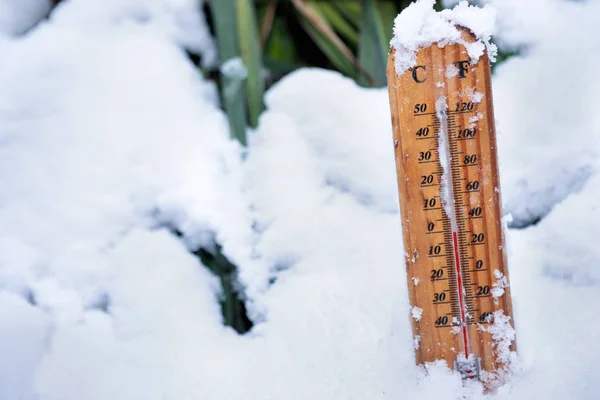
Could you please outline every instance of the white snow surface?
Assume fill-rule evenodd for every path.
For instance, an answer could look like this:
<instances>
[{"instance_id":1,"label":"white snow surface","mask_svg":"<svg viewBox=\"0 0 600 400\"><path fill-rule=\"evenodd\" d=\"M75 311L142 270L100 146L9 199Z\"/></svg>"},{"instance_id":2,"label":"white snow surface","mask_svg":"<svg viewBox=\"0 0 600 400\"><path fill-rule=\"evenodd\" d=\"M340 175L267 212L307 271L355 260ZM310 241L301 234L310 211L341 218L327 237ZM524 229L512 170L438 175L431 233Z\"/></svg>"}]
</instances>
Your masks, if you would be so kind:
<instances>
[{"instance_id":1,"label":"white snow surface","mask_svg":"<svg viewBox=\"0 0 600 400\"><path fill-rule=\"evenodd\" d=\"M416 54L419 49L427 47L435 43L440 47L457 43L464 45L468 53L472 63L476 64L487 48L491 60L494 61L497 47L489 41L493 30L496 17L494 8L488 6L481 8L469 5L467 1L462 1L452 9L446 9L440 12L434 11L435 0L417 0L402 11L396 18L394 22L394 35L390 43L395 50L394 63L397 75L401 75L410 68L416 66ZM465 42L458 26L467 28L476 36L477 40L471 43Z\"/></svg>"},{"instance_id":2,"label":"white snow surface","mask_svg":"<svg viewBox=\"0 0 600 400\"><path fill-rule=\"evenodd\" d=\"M141 23L114 15L115 0L87 15L85 0L68 0L46 21L20 38L0 37L0 306L0 398L9 400L242 399L484 399L480 385L462 386L460 378L438 363L421 369L414 366L412 337L399 215L387 89L363 89L336 73L306 68L287 77L267 93L267 107L245 153L229 137L225 115L219 110L215 88L190 64L168 24ZM540 11L537 15L519 1L511 0L498 7L500 41L516 46L522 36L528 51L498 67L494 80L496 115L499 128L501 173L506 209L519 221L542 216L540 224L508 232L509 264L520 362L510 383L499 390L497 399L595 399L600 388L596 371L599 350L600 320L596 311L600 280L600 252L598 246L600 175L596 174L599 122L595 108L600 57L593 52L600 30L595 20L600 4L536 0ZM239 276L255 326L243 337L223 325L218 303L219 281L188 251L217 239L227 257L240 266ZM146 15L163 15L152 7L158 0L147 3ZM169 233L169 226L183 232L183 239ZM96 22L77 23L77 13ZM575 64L578 73L564 73Z\"/></svg>"},{"instance_id":3,"label":"white snow surface","mask_svg":"<svg viewBox=\"0 0 600 400\"><path fill-rule=\"evenodd\" d=\"M168 38L191 52L202 55L202 63L206 66L213 66L216 62L216 50L214 42L204 21L205 17L202 10L203 0L103 0L63 0L54 11L51 16L52 20L63 26L72 26L76 29L83 29L94 32L98 35L106 34L116 26L124 26L137 25L156 32Z\"/></svg>"},{"instance_id":4,"label":"white snow surface","mask_svg":"<svg viewBox=\"0 0 600 400\"><path fill-rule=\"evenodd\" d=\"M53 0L0 0L0 40L2 35L16 36L24 33L38 24L43 24L47 16L64 27L69 25L75 28L94 32L96 37L109 33L115 26L139 25L165 36L191 52L202 56L202 65L208 67L214 66L217 61L215 44L207 26L202 8L203 0L95 0L64 0L48 15L52 8Z\"/></svg>"},{"instance_id":5,"label":"white snow surface","mask_svg":"<svg viewBox=\"0 0 600 400\"><path fill-rule=\"evenodd\" d=\"M51 0L0 0L0 35L7 35L14 36L22 34L31 28L46 16L48 15L52 4Z\"/></svg>"}]
</instances>

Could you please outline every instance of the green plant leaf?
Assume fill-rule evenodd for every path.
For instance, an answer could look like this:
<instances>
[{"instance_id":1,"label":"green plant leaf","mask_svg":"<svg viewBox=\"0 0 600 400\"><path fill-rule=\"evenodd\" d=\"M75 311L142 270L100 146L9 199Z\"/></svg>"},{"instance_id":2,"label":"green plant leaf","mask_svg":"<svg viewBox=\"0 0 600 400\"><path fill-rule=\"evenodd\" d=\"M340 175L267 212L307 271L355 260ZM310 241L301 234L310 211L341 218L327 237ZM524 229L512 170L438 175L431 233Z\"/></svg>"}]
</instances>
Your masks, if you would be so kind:
<instances>
[{"instance_id":1,"label":"green plant leaf","mask_svg":"<svg viewBox=\"0 0 600 400\"><path fill-rule=\"evenodd\" d=\"M303 18L300 22L302 26L308 34L327 57L334 67L344 74L351 77L355 76L357 70L355 65L333 44L318 30Z\"/></svg>"},{"instance_id":2,"label":"green plant leaf","mask_svg":"<svg viewBox=\"0 0 600 400\"><path fill-rule=\"evenodd\" d=\"M437 0L434 5L434 9L439 12L440 10L441 12L444 8L443 3L442 5L441 0ZM405 7L409 5L407 3L407 5Z\"/></svg>"},{"instance_id":3,"label":"green plant leaf","mask_svg":"<svg viewBox=\"0 0 600 400\"><path fill-rule=\"evenodd\" d=\"M292 38L284 19L280 18L276 18L273 23L271 34L266 43L263 57L284 62L293 63L298 60L296 45L293 36Z\"/></svg>"},{"instance_id":4,"label":"green plant leaf","mask_svg":"<svg viewBox=\"0 0 600 400\"><path fill-rule=\"evenodd\" d=\"M394 21L398 13L396 6L393 2L383 2L379 1L376 5L379 11L379 14L381 18L383 30L383 35L385 48L384 50L387 54L389 51L389 43L393 35L393 31Z\"/></svg>"},{"instance_id":5,"label":"green plant leaf","mask_svg":"<svg viewBox=\"0 0 600 400\"><path fill-rule=\"evenodd\" d=\"M387 42L385 38L383 24L374 0L362 0L361 5L361 18L359 47L358 52L359 62L370 76L373 78L374 82L370 82L363 76L357 76L357 82L364 86L385 86L386 82L386 76L385 76L387 56Z\"/></svg>"},{"instance_id":6,"label":"green plant leaf","mask_svg":"<svg viewBox=\"0 0 600 400\"><path fill-rule=\"evenodd\" d=\"M357 46L358 42L358 29L349 22L339 10L330 3L320 2L316 2L311 4L313 4L324 18L329 22L336 32L348 40L352 46Z\"/></svg>"},{"instance_id":7,"label":"green plant leaf","mask_svg":"<svg viewBox=\"0 0 600 400\"><path fill-rule=\"evenodd\" d=\"M210 4L210 8L216 35L216 40L219 53L222 64L228 61L240 56L238 47L236 25L231 23L231 20L236 14L235 0L211 0ZM224 74L221 70L220 89L223 107L226 112L232 137L236 138L241 144L246 145L246 126L245 93L243 86L239 81L239 77Z\"/></svg>"},{"instance_id":8,"label":"green plant leaf","mask_svg":"<svg viewBox=\"0 0 600 400\"><path fill-rule=\"evenodd\" d=\"M333 65L343 73L349 76L355 76L357 69L357 61L352 53L344 43L337 35L329 23L325 19L312 5L300 0L291 0L294 6L300 15L299 21L301 25L312 39L328 58Z\"/></svg>"},{"instance_id":9,"label":"green plant leaf","mask_svg":"<svg viewBox=\"0 0 600 400\"><path fill-rule=\"evenodd\" d=\"M345 0L341 1L335 1L331 4L348 20L355 26L359 26L361 18L360 0Z\"/></svg>"},{"instance_id":10,"label":"green plant leaf","mask_svg":"<svg viewBox=\"0 0 600 400\"><path fill-rule=\"evenodd\" d=\"M246 85L246 89L248 116L249 123L252 128L256 128L260 114L264 109L263 99L264 87L262 65L261 47L254 5L251 0L236 0L237 30L240 53L243 62L247 72Z\"/></svg>"},{"instance_id":11,"label":"green plant leaf","mask_svg":"<svg viewBox=\"0 0 600 400\"><path fill-rule=\"evenodd\" d=\"M269 37L272 31L276 13L277 4L277 0L273 0L265 6L261 11L260 21L262 21L260 25L260 34L261 48L264 52L265 47Z\"/></svg>"}]
</instances>

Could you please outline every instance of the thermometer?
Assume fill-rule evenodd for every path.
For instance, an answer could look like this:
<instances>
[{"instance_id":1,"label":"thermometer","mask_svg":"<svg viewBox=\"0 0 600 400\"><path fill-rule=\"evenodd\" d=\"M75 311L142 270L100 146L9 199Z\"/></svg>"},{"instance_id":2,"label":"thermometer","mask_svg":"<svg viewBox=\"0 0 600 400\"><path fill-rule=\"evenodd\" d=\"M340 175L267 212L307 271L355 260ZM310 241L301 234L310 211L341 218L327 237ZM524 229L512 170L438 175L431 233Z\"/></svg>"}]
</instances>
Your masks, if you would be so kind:
<instances>
[{"instance_id":1,"label":"thermometer","mask_svg":"<svg viewBox=\"0 0 600 400\"><path fill-rule=\"evenodd\" d=\"M465 379L480 379L490 388L503 382L508 374L511 355L516 349L512 319L512 308L504 240L489 57L486 52L475 63L470 60L466 47L461 44L448 44L441 48L435 43L416 52L416 64L399 76L394 69L394 50L390 53L387 71L399 192L407 277L416 360L418 365L443 359ZM473 43L477 38L466 29L458 27L465 43Z\"/></svg>"}]
</instances>

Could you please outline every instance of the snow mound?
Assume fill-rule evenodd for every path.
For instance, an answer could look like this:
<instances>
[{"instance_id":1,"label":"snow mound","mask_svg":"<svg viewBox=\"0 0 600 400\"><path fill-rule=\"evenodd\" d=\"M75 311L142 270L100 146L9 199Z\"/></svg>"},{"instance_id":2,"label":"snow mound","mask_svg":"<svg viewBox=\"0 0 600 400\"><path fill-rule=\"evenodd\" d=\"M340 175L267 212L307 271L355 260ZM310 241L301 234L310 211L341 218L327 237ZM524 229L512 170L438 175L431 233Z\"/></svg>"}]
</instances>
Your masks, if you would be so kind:
<instances>
[{"instance_id":1,"label":"snow mound","mask_svg":"<svg viewBox=\"0 0 600 400\"><path fill-rule=\"evenodd\" d=\"M104 0L100 1L92 0L70 0L59 4L51 16L51 20L64 26L68 25L78 28L95 31L98 36L107 33L115 26L123 26L140 25L156 32L192 52L202 56L202 62L204 66L215 66L217 55L214 41L205 22L205 18L202 8L203 1L195 0Z\"/></svg>"},{"instance_id":2,"label":"snow mound","mask_svg":"<svg viewBox=\"0 0 600 400\"><path fill-rule=\"evenodd\" d=\"M600 285L600 248L596 246L590 246L590 239L600 237L600 226L593 221L600 221L600 209L596 200L600 194L600 175L595 174L586 184L581 192L570 196L556 207L549 215L540 222L536 237L540 242L540 246L547 249L542 256L545 272L549 276L569 282L576 285Z\"/></svg>"},{"instance_id":3,"label":"snow mound","mask_svg":"<svg viewBox=\"0 0 600 400\"><path fill-rule=\"evenodd\" d=\"M318 167L324 175L322 183L351 194L359 202L385 212L396 212L398 208L394 161L389 152L391 126L389 112L389 102L381 89L360 89L352 80L341 78L339 74L313 69L303 69L286 77L267 94L266 103L270 112L287 115L299 130L299 134L309 147L310 154L318 160ZM374 169L372 163L376 158L385 164L385 168Z\"/></svg>"},{"instance_id":4,"label":"snow mound","mask_svg":"<svg viewBox=\"0 0 600 400\"><path fill-rule=\"evenodd\" d=\"M144 24L107 24L101 29L67 23L57 16L19 40L3 40L0 64L0 185L4 188L0 197L0 335L4 357L0 361L0 399L88 399L151 398L166 393L184 399L191 388L185 377L198 373L200 360L219 358L209 349L220 337L236 336L222 325L218 301L220 287L184 244L160 226L175 227L186 235L185 243L192 248L212 244L217 231L235 257L246 258L246 241L251 228L242 222L245 206L239 199L240 147L230 140L225 116L217 107L216 87L204 80L168 32ZM208 347L198 348L188 367L175 367L199 338ZM64 2L64 10L77 2ZM216 362L205 367L216 371Z\"/></svg>"}]
</instances>

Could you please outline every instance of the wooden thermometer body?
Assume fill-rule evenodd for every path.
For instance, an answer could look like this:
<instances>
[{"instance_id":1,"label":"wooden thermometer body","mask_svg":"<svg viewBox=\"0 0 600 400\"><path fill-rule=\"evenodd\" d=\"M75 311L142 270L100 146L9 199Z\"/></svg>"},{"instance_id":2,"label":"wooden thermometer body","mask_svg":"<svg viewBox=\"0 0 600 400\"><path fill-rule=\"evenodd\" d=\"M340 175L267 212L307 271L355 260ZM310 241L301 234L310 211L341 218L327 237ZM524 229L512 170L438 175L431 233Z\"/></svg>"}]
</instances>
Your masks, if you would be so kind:
<instances>
[{"instance_id":1,"label":"wooden thermometer body","mask_svg":"<svg viewBox=\"0 0 600 400\"><path fill-rule=\"evenodd\" d=\"M398 77L394 68L394 50L390 54L387 71L400 201L408 287L417 364L446 359L450 368L458 369L465 378L477 378L490 381L506 373L510 353L516 349L514 340L504 337L512 330L512 310L504 243L489 60L487 53L472 65L465 47L457 43L441 48L435 43L418 51L416 65ZM466 43L476 41L470 32L461 28Z\"/></svg>"}]
</instances>

